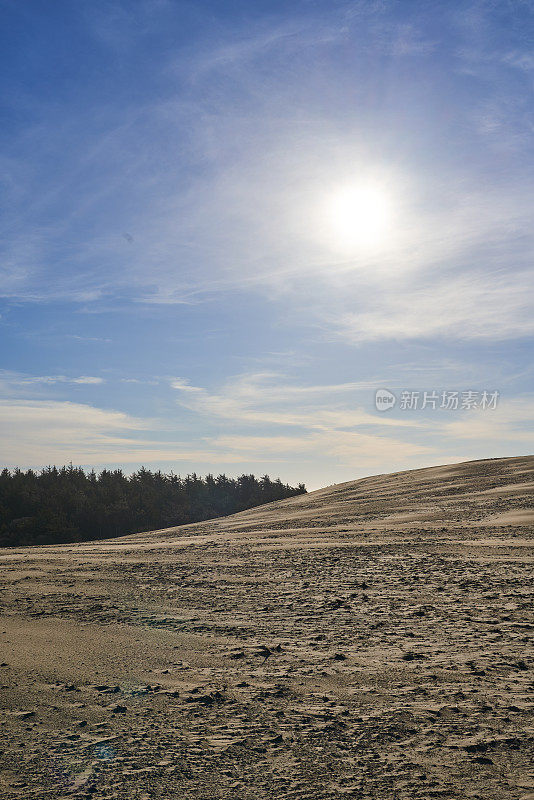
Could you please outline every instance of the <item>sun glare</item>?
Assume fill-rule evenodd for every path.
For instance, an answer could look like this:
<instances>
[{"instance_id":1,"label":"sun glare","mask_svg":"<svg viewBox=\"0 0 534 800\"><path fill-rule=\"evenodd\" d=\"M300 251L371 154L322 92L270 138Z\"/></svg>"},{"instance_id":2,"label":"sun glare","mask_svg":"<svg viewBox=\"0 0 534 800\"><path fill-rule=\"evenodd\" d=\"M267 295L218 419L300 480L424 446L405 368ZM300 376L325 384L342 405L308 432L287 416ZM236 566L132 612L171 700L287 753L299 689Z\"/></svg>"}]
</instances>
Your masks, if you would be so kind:
<instances>
[{"instance_id":1,"label":"sun glare","mask_svg":"<svg viewBox=\"0 0 534 800\"><path fill-rule=\"evenodd\" d=\"M326 212L328 227L335 244L343 249L372 250L380 248L386 244L392 221L392 201L387 191L377 184L368 183L360 185L354 184L345 186L332 193L326 204Z\"/></svg>"}]
</instances>

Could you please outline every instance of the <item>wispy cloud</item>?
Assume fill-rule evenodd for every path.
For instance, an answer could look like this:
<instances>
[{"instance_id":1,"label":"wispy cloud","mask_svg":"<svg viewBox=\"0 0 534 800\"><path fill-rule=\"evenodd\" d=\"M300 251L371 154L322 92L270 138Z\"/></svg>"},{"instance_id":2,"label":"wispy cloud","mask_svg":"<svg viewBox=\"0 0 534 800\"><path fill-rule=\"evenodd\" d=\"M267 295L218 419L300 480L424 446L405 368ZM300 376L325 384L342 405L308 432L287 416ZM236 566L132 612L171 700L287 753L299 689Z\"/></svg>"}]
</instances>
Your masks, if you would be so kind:
<instances>
[{"instance_id":1,"label":"wispy cloud","mask_svg":"<svg viewBox=\"0 0 534 800\"><path fill-rule=\"evenodd\" d=\"M280 462L302 458L310 461L320 459L327 461L335 460L341 468L356 468L361 475L361 470L370 470L378 464L390 462L395 464L404 458L408 464L413 458L427 457L431 459L436 456L434 449L428 445L407 442L390 436L371 435L355 431L344 431L333 428L319 433L283 437L253 436L223 436L208 440L209 444L223 449L227 452L239 453L255 460Z\"/></svg>"},{"instance_id":2,"label":"wispy cloud","mask_svg":"<svg viewBox=\"0 0 534 800\"><path fill-rule=\"evenodd\" d=\"M72 377L61 375L33 376L16 373L12 373L4 371L0 371L0 381L4 384L10 384L16 386L34 385L43 384L47 385L62 384L73 384L98 385L104 383L103 377L85 375Z\"/></svg>"},{"instance_id":3,"label":"wispy cloud","mask_svg":"<svg viewBox=\"0 0 534 800\"><path fill-rule=\"evenodd\" d=\"M225 425L228 432L204 438L210 447L220 448L269 461L274 458L307 461L318 459L324 464L337 463L338 467L370 471L378 465L407 464L422 465L426 462L452 461L515 452L519 443L528 449L533 440L534 405L531 398L505 398L494 411L458 410L451 419L451 412L437 412L431 415L399 413L394 417L362 408L361 395L371 396L371 384L366 382L341 385L293 385L282 375L255 373L239 376L216 392L211 392L178 379L171 384L179 393L179 403L199 416L207 424ZM280 425L289 431L280 436ZM469 452L475 441L476 455Z\"/></svg>"},{"instance_id":4,"label":"wispy cloud","mask_svg":"<svg viewBox=\"0 0 534 800\"><path fill-rule=\"evenodd\" d=\"M220 469L222 465L233 465L235 471L252 464L274 465L277 472L284 463L293 465L295 458L315 462L319 459L336 459L342 467L368 469L388 458L394 463L401 458L406 459L432 453L432 449L423 445L411 444L389 437L372 436L367 434L323 429L314 433L296 433L292 436L232 435L207 437L194 443L177 440L171 431L161 440L161 423L132 417L121 412L109 411L71 402L50 401L0 400L0 434L3 444L2 455L3 465L35 467L72 462L85 465L126 464L188 464L190 469L203 465L207 469ZM156 429L160 438L153 438Z\"/></svg>"},{"instance_id":5,"label":"wispy cloud","mask_svg":"<svg viewBox=\"0 0 534 800\"><path fill-rule=\"evenodd\" d=\"M104 463L111 455L111 461L120 460L120 450L124 451L124 444L128 442L128 438L121 440L117 433L144 430L146 424L123 413L107 411L78 403L42 400L32 401L14 399L0 401L1 416L0 425L3 464L10 466L42 466L52 463L63 464L71 460L76 463Z\"/></svg>"},{"instance_id":6,"label":"wispy cloud","mask_svg":"<svg viewBox=\"0 0 534 800\"><path fill-rule=\"evenodd\" d=\"M431 416L398 412L396 417L374 411L362 402L362 396L372 397L371 382L323 385L291 382L284 376L272 372L241 374L214 392L176 378L172 383L181 409L186 409L194 421L186 422L180 415L174 418L145 418L81 403L31 397L17 397L5 391L0 404L0 430L3 464L10 466L41 466L71 462L97 466L119 464L137 466L142 464L219 471L226 464L234 472L266 469L289 476L307 475L312 486L373 473L479 457L510 454L531 446L533 439L534 405L531 397L505 399L494 412L435 413ZM25 387L44 385L19 383L8 386L11 392Z\"/></svg>"},{"instance_id":7,"label":"wispy cloud","mask_svg":"<svg viewBox=\"0 0 534 800\"><path fill-rule=\"evenodd\" d=\"M451 421L442 425L441 430L443 434L457 440L470 441L474 440L492 442L497 447L503 443L530 451L534 442L534 400L531 396L506 399L501 403L497 413L490 416L474 413L465 414L462 418Z\"/></svg>"},{"instance_id":8,"label":"wispy cloud","mask_svg":"<svg viewBox=\"0 0 534 800\"><path fill-rule=\"evenodd\" d=\"M121 412L106 410L79 403L48 400L12 400L0 400L0 435L2 442L2 465L10 467L41 467L50 464L65 464L69 462L85 465L127 464L136 465L160 463L188 463L192 469L195 464L206 465L240 464L244 456L236 450L187 441L180 441L173 432L168 432L165 439L161 439L162 423L156 420L141 419Z\"/></svg>"},{"instance_id":9,"label":"wispy cloud","mask_svg":"<svg viewBox=\"0 0 534 800\"><path fill-rule=\"evenodd\" d=\"M77 341L86 342L94 342L111 343L113 339L103 337L85 336L74 334L67 334L65 338L70 338Z\"/></svg>"},{"instance_id":10,"label":"wispy cloud","mask_svg":"<svg viewBox=\"0 0 534 800\"><path fill-rule=\"evenodd\" d=\"M210 392L203 388L194 386L184 379L174 379L170 385L179 392L178 402L184 407L203 415L244 424L261 424L291 426L317 430L350 427L358 425L373 425L383 427L417 427L425 423L412 420L400 420L371 413L361 408L350 407L350 399L354 402L358 391L365 390L370 394L377 386L377 381L352 382L334 385L298 385L289 383L284 376L273 373L245 373L230 380L217 392Z\"/></svg>"},{"instance_id":11,"label":"wispy cloud","mask_svg":"<svg viewBox=\"0 0 534 800\"><path fill-rule=\"evenodd\" d=\"M534 318L532 314L531 275L525 272L510 276L492 272L451 277L428 282L426 286L408 284L399 291L384 290L380 298L371 297L360 311L342 314L330 321L332 329L337 328L341 336L351 342L386 339L410 339L440 337L451 339L471 339L492 340L531 336L534 332Z\"/></svg>"}]
</instances>

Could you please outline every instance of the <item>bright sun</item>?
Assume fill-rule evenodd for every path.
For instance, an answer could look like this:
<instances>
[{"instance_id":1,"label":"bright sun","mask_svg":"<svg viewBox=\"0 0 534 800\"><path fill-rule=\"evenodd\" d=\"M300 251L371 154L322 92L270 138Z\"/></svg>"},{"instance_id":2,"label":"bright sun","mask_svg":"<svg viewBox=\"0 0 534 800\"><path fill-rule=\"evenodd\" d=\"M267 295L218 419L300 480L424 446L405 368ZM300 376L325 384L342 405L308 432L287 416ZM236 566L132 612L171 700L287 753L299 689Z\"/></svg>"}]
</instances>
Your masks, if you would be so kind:
<instances>
[{"instance_id":1,"label":"bright sun","mask_svg":"<svg viewBox=\"0 0 534 800\"><path fill-rule=\"evenodd\" d=\"M377 184L366 183L347 185L340 188L331 194L327 201L326 208L327 221L336 245L343 249L372 250L380 248L386 244L392 221L392 203L387 191Z\"/></svg>"}]
</instances>

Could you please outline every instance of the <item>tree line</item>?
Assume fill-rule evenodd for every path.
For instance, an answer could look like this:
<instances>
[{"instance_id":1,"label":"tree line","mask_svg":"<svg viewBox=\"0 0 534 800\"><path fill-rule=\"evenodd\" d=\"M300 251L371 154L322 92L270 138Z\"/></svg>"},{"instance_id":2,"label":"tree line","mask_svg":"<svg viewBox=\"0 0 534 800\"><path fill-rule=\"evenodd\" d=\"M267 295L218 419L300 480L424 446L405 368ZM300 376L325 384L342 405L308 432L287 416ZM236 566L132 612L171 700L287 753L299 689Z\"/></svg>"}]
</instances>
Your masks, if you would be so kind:
<instances>
[{"instance_id":1,"label":"tree line","mask_svg":"<svg viewBox=\"0 0 534 800\"><path fill-rule=\"evenodd\" d=\"M305 493L305 484L292 487L266 475L260 478L244 474L237 478L230 478L225 475L200 477L194 473L183 477L142 468L128 477L119 469L87 472L71 465L59 468L52 466L39 472L4 469L0 474L0 547L75 542L109 538L147 530L169 527L227 515L266 503Z\"/></svg>"}]
</instances>

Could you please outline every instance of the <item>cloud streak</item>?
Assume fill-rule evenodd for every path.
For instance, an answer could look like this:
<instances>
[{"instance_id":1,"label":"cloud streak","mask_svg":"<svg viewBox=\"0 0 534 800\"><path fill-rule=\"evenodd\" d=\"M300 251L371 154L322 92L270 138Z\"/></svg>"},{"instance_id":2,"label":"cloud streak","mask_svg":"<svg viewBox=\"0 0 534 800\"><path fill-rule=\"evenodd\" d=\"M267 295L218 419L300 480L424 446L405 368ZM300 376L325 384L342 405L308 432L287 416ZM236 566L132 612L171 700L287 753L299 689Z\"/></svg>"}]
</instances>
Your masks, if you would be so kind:
<instances>
[{"instance_id":1,"label":"cloud streak","mask_svg":"<svg viewBox=\"0 0 534 800\"><path fill-rule=\"evenodd\" d=\"M373 411L361 399L373 397L372 382L363 381L344 384L303 384L289 381L284 375L263 372L242 374L212 392L181 379L171 381L179 409L192 416L188 422L184 417L146 418L71 401L5 395L0 402L0 432L3 463L8 466L38 467L71 462L88 466L121 465L157 465L167 469L183 466L183 470L219 471L227 464L233 472L266 470L283 474L294 480L304 473L312 487L378 472L514 453L533 444L534 403L530 396L505 399L494 412L464 411L426 415L398 411L396 416ZM19 382L8 385L11 391L25 386L54 388L56 384Z\"/></svg>"},{"instance_id":2,"label":"cloud streak","mask_svg":"<svg viewBox=\"0 0 534 800\"><path fill-rule=\"evenodd\" d=\"M85 375L71 377L63 375L49 375L33 376L25 374L0 370L0 391L5 391L6 387L19 387L37 385L48 385L52 386L56 384L87 385L99 385L104 383L105 381L102 377Z\"/></svg>"}]
</instances>

